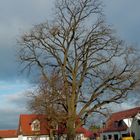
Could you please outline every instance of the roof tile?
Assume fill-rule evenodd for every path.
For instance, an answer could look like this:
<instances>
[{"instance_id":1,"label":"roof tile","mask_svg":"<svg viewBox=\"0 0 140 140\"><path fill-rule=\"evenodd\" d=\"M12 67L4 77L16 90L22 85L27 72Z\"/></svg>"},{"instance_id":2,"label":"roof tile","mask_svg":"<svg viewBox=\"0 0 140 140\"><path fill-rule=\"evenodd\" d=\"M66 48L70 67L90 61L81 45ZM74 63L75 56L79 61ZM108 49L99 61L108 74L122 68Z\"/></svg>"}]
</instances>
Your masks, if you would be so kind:
<instances>
[{"instance_id":1,"label":"roof tile","mask_svg":"<svg viewBox=\"0 0 140 140\"><path fill-rule=\"evenodd\" d=\"M0 130L0 138L12 138L17 137L17 130Z\"/></svg>"},{"instance_id":2,"label":"roof tile","mask_svg":"<svg viewBox=\"0 0 140 140\"><path fill-rule=\"evenodd\" d=\"M105 132L120 131L124 131L128 128L124 122L122 126L115 126L115 122L119 122L124 119L127 118L134 118L132 117L136 116L136 114L140 112L140 107L135 107L137 108L134 108L118 112L112 114L109 119L108 119L106 123L106 127L101 130L101 131Z\"/></svg>"}]
</instances>

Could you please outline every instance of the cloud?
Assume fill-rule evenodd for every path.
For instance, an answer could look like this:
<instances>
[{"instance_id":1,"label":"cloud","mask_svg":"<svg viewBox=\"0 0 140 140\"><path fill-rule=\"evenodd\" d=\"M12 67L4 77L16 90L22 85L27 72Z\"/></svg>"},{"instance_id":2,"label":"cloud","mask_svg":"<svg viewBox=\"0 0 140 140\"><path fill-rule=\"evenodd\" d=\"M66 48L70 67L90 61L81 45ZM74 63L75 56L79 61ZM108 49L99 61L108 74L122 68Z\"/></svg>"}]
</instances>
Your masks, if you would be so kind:
<instances>
[{"instance_id":1,"label":"cloud","mask_svg":"<svg viewBox=\"0 0 140 140\"><path fill-rule=\"evenodd\" d=\"M17 93L8 95L5 95L6 102L10 104L11 105L13 105L13 107L18 106L20 108L21 107L26 108L27 106L28 97L27 96L25 93L29 92L29 90L24 91L26 92Z\"/></svg>"},{"instance_id":2,"label":"cloud","mask_svg":"<svg viewBox=\"0 0 140 140\"><path fill-rule=\"evenodd\" d=\"M27 87L29 86L24 84L22 85L18 85L18 83L16 88L16 85L2 86L0 86L0 92L1 90L2 89L7 91L5 92L7 93L0 94L1 101L0 104L0 129L16 129L17 127L20 114L30 113L27 109L27 103L28 99L26 95L25 97L25 91L29 91L31 89ZM8 90L9 88L9 91L6 90ZM12 89L14 90L11 90ZM9 92L10 91L12 92Z\"/></svg>"},{"instance_id":3,"label":"cloud","mask_svg":"<svg viewBox=\"0 0 140 140\"><path fill-rule=\"evenodd\" d=\"M10 104L8 106L7 102L6 105L4 102L3 107L0 107L0 129L16 129L17 127L20 114L29 113L24 106L20 107L22 106L14 106Z\"/></svg>"},{"instance_id":4,"label":"cloud","mask_svg":"<svg viewBox=\"0 0 140 140\"><path fill-rule=\"evenodd\" d=\"M0 1L0 18L2 19L1 21L9 23L14 20L17 19L20 21L22 21L24 23L26 22L32 24L32 25L36 22L41 22L45 18L50 16L52 11L53 3L54 0L48 1L50 0L39 0L41 1L35 0L23 0L25 1L18 0L8 1L10 0L6 0L4 1Z\"/></svg>"},{"instance_id":5,"label":"cloud","mask_svg":"<svg viewBox=\"0 0 140 140\"><path fill-rule=\"evenodd\" d=\"M0 122L0 129L16 129L18 125L19 114L21 114L15 109L10 109L6 108L8 109L4 108L6 109L0 108L0 113L1 111L0 115L0 119L1 117Z\"/></svg>"},{"instance_id":6,"label":"cloud","mask_svg":"<svg viewBox=\"0 0 140 140\"><path fill-rule=\"evenodd\" d=\"M5 105L8 107L0 107L0 113L1 111L0 116L0 129L17 129L18 127L18 125L20 114L27 114L29 113L27 109L22 106L23 107L19 106L16 106L14 107L10 105L9 106Z\"/></svg>"},{"instance_id":7,"label":"cloud","mask_svg":"<svg viewBox=\"0 0 140 140\"><path fill-rule=\"evenodd\" d=\"M1 100L0 105L0 129L10 129L17 128L18 118L19 120L19 115L22 113L28 113L27 109L26 108L26 101L28 100L24 95L25 91L31 86L30 83L29 83L25 81L30 81L30 77L24 74L22 76L20 72L21 68L17 62L16 52L18 47L19 47L17 43L17 39L19 39L22 34L22 33L27 31L35 25L45 21L47 17L48 18L51 17L52 9L51 11L52 5L52 0L51 1L47 0L29 0L31 1L25 0L23 1L19 0L15 0L11 1L7 0L3 0L5 1L0 1L0 21L1 19L0 26L0 96Z\"/></svg>"},{"instance_id":8,"label":"cloud","mask_svg":"<svg viewBox=\"0 0 140 140\"><path fill-rule=\"evenodd\" d=\"M28 78L24 76L26 75L21 76L19 66L17 62L16 51L19 46L18 47L17 41L23 33L24 32L28 31L29 29L33 27L33 25L38 24L41 22L44 22L47 18L51 17L52 9L51 11L53 1L45 0L39 0L41 1L35 0L29 0L31 1L26 0L22 1L16 0L11 1L7 0L3 1L0 1L0 21L1 19L0 26L0 66L1 66L0 70L0 74L1 80L7 79L5 80L16 79L20 79L24 77L27 79Z\"/></svg>"},{"instance_id":9,"label":"cloud","mask_svg":"<svg viewBox=\"0 0 140 140\"><path fill-rule=\"evenodd\" d=\"M106 7L105 8L105 13L107 18L107 22L112 25L113 25L115 29L116 29L118 34L121 38L125 40L129 43L133 43L140 44L139 35L140 37L140 27L139 29L140 21L140 16L139 12L140 12L139 8L140 2L139 0L132 1L132 0L113 0L105 0L104 2Z\"/></svg>"}]
</instances>

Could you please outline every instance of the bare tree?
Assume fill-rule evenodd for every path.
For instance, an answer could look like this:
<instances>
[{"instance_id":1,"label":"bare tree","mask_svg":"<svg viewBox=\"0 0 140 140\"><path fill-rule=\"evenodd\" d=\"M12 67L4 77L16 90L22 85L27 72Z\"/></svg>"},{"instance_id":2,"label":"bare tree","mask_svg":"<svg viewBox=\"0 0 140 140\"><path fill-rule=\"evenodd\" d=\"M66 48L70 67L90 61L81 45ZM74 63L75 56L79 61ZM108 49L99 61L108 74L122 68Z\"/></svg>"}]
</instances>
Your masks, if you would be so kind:
<instances>
[{"instance_id":1,"label":"bare tree","mask_svg":"<svg viewBox=\"0 0 140 140\"><path fill-rule=\"evenodd\" d=\"M67 125L68 139L74 139L76 127L75 126L75 122L78 116L83 120L93 113L102 113L107 104L114 102L118 103L124 98L126 97L128 92L132 90L137 86L139 79L139 65L137 62L138 59L133 49L128 47L124 42L115 37L115 35L110 27L106 25L103 14L102 9L102 3L97 0L58 0L56 4L56 16L54 20L49 22L43 23L36 26L29 32L24 34L21 39L20 44L21 44L19 53L19 57L24 66L25 69L29 68L31 70L38 69L40 73L47 81L47 82L51 82L49 78L51 70L56 69L59 73L59 77L61 77L61 82L63 86L63 93L65 93L64 101L67 108ZM56 93L56 98L59 93Z\"/></svg>"},{"instance_id":2,"label":"bare tree","mask_svg":"<svg viewBox=\"0 0 140 140\"><path fill-rule=\"evenodd\" d=\"M65 126L67 118L67 114L68 110L66 103L65 95L63 91L62 79L58 75L57 73L53 72L50 74L49 81L43 78L41 78L40 82L35 90L26 94L29 98L28 105L29 110L34 113L38 114L42 114L46 116L45 118L47 121L47 128L50 132L50 138L53 139L56 134L60 137L62 132L59 132L60 130L63 131L63 128L67 128Z\"/></svg>"}]
</instances>

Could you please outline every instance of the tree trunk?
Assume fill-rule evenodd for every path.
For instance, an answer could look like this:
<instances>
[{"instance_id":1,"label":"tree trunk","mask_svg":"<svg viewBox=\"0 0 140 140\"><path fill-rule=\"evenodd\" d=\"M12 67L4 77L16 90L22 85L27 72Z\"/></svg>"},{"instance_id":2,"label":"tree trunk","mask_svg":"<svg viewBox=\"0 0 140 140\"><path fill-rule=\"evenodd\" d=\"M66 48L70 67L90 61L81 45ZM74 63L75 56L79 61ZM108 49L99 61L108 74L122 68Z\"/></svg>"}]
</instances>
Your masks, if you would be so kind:
<instances>
[{"instance_id":1,"label":"tree trunk","mask_svg":"<svg viewBox=\"0 0 140 140\"><path fill-rule=\"evenodd\" d=\"M75 127L75 122L71 117L69 120L68 118L67 125L67 140L74 140L76 136Z\"/></svg>"},{"instance_id":2,"label":"tree trunk","mask_svg":"<svg viewBox=\"0 0 140 140\"><path fill-rule=\"evenodd\" d=\"M54 130L50 129L50 140L54 140L53 131Z\"/></svg>"}]
</instances>

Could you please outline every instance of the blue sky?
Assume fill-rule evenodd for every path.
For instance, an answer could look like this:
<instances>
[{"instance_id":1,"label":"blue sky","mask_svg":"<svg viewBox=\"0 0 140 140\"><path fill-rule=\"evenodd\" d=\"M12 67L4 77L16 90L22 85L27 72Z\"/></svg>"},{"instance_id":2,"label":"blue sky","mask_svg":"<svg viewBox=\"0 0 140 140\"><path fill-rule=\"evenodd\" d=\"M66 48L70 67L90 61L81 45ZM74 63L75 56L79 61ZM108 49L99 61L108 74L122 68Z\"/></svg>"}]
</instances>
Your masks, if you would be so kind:
<instances>
[{"instance_id":1,"label":"blue sky","mask_svg":"<svg viewBox=\"0 0 140 140\"><path fill-rule=\"evenodd\" d=\"M30 77L24 74L21 74L19 64L17 63L16 50L18 46L17 43L17 39L19 39L23 32L25 32L35 25L40 23L46 21L46 19L50 19L53 12L52 8L53 8L53 0L11 0L13 1L7 0L0 0L0 67L0 100L0 129L15 129L18 124L18 118L20 113L28 113L26 107L26 103L27 97L25 97L24 93L31 88L32 84ZM117 35L124 40L130 44L135 44L139 50L140 46L140 7L139 9L140 4L140 0L103 0L105 7L104 12L105 10L106 19L107 23L112 26L117 31ZM133 107L132 105L127 103L122 103L124 104L117 107L123 106L125 108Z\"/></svg>"}]
</instances>

